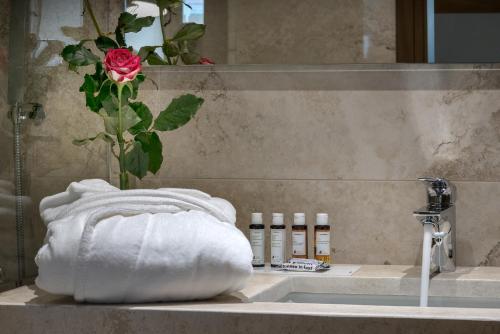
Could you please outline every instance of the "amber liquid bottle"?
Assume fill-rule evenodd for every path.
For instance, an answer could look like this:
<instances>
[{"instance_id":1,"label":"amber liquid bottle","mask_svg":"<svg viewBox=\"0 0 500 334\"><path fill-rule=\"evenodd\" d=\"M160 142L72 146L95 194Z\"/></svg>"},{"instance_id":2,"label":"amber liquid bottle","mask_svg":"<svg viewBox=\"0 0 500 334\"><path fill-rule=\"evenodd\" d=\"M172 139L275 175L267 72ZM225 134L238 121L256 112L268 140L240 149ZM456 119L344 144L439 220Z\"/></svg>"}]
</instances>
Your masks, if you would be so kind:
<instances>
[{"instance_id":1,"label":"amber liquid bottle","mask_svg":"<svg viewBox=\"0 0 500 334\"><path fill-rule=\"evenodd\" d=\"M316 224L314 228L314 249L315 259L322 261L326 263L331 263L331 258L330 251L331 253L330 240L330 225L328 225L328 214L324 213L318 213L316 216Z\"/></svg>"},{"instance_id":2,"label":"amber liquid bottle","mask_svg":"<svg viewBox=\"0 0 500 334\"><path fill-rule=\"evenodd\" d=\"M305 213L294 213L294 221L292 227L292 258L300 258L307 259L308 241L307 243L308 238L307 233L307 227L305 219Z\"/></svg>"}]
</instances>

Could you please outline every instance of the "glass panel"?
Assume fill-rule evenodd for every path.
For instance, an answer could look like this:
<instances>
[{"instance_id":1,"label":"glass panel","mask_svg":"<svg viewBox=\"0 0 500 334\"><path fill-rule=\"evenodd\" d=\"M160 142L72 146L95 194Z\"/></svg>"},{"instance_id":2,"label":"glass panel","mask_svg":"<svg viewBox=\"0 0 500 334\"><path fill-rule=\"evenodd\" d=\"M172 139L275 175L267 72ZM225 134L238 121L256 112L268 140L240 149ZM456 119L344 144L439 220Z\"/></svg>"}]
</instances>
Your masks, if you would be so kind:
<instances>
[{"instance_id":1,"label":"glass panel","mask_svg":"<svg viewBox=\"0 0 500 334\"><path fill-rule=\"evenodd\" d=\"M32 279L35 273L32 219L33 215L33 204L28 191L29 180L27 176L28 144L30 140L27 129L27 120L43 115L41 105L25 102L25 81L27 77L26 59L28 54L27 49L29 35L27 29L29 25L25 24L29 11L29 1L25 0L14 1L0 0L0 7L4 11L0 18L0 157L0 291L27 283L32 283Z\"/></svg>"},{"instance_id":2,"label":"glass panel","mask_svg":"<svg viewBox=\"0 0 500 334\"><path fill-rule=\"evenodd\" d=\"M182 8L183 19L183 23L190 23L192 22L202 24L204 23L204 0L188 0L184 2L187 5Z\"/></svg>"},{"instance_id":3,"label":"glass panel","mask_svg":"<svg viewBox=\"0 0 500 334\"><path fill-rule=\"evenodd\" d=\"M435 15L436 63L465 63L470 62L479 63L500 62L500 45L499 41L500 21L500 13L444 13Z\"/></svg>"},{"instance_id":4,"label":"glass panel","mask_svg":"<svg viewBox=\"0 0 500 334\"><path fill-rule=\"evenodd\" d=\"M0 0L0 7L5 11L0 17L0 125L0 169L0 277L0 291L12 286L17 274L16 246L15 213L15 193L13 169L14 170L12 151L13 145L13 130L12 123L6 116L9 110L8 95L8 89L9 25L10 1L6 0Z\"/></svg>"},{"instance_id":5,"label":"glass panel","mask_svg":"<svg viewBox=\"0 0 500 334\"><path fill-rule=\"evenodd\" d=\"M128 12L132 14L136 14L140 17L151 16L155 17L154 23L149 27L144 28L138 33L126 33L125 37L127 44L133 47L136 52L143 46L162 45L163 41L159 16L159 8L155 4L144 1L131 1L126 7ZM163 53L160 47L156 51L159 55L163 57Z\"/></svg>"}]
</instances>

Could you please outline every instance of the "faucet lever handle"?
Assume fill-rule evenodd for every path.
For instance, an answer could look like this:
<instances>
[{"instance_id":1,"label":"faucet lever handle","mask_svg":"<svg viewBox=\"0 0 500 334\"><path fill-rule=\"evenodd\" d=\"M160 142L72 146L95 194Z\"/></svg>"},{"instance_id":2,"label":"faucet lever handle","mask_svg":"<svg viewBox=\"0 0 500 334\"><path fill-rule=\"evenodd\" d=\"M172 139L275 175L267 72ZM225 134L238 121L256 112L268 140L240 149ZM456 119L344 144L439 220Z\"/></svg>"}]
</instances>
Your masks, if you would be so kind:
<instances>
[{"instance_id":1,"label":"faucet lever handle","mask_svg":"<svg viewBox=\"0 0 500 334\"><path fill-rule=\"evenodd\" d=\"M420 181L430 183L440 180L439 178L433 177L420 177L416 180Z\"/></svg>"},{"instance_id":2,"label":"faucet lever handle","mask_svg":"<svg viewBox=\"0 0 500 334\"><path fill-rule=\"evenodd\" d=\"M451 188L451 182L444 178L436 177L419 177L417 180L425 183L428 184L434 188Z\"/></svg>"},{"instance_id":3,"label":"faucet lever handle","mask_svg":"<svg viewBox=\"0 0 500 334\"><path fill-rule=\"evenodd\" d=\"M444 209L452 205L454 201L454 186L447 180L443 178L435 177L421 177L417 180L426 183L427 197L427 202L428 207L433 208Z\"/></svg>"}]
</instances>

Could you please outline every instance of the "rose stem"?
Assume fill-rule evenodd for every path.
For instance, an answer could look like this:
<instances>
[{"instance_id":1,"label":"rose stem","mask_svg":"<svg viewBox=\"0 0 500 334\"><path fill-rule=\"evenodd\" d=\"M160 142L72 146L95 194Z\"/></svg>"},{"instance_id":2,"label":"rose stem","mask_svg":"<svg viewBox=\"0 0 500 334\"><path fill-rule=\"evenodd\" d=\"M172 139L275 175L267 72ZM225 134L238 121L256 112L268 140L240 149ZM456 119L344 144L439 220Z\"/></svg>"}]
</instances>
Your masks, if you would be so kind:
<instances>
[{"instance_id":1,"label":"rose stem","mask_svg":"<svg viewBox=\"0 0 500 334\"><path fill-rule=\"evenodd\" d=\"M98 24L95 16L91 6L89 0L85 0L85 6L89 14L90 15L96 30L98 35L101 36L103 36L103 34Z\"/></svg>"},{"instance_id":2,"label":"rose stem","mask_svg":"<svg viewBox=\"0 0 500 334\"><path fill-rule=\"evenodd\" d=\"M123 83L117 83L118 95L118 124L117 139L119 146L119 163L120 173L119 177L120 181L120 189L125 190L129 188L128 175L125 168L125 153L123 133L122 107L122 92L124 85Z\"/></svg>"}]
</instances>

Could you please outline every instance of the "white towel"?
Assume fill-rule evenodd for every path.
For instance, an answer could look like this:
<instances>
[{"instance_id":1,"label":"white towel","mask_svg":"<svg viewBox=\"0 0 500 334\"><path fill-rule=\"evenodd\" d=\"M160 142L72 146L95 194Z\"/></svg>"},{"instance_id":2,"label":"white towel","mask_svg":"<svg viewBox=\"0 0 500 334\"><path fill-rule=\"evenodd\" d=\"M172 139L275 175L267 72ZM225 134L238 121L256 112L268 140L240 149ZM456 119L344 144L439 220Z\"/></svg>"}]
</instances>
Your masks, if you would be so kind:
<instances>
[{"instance_id":1,"label":"white towel","mask_svg":"<svg viewBox=\"0 0 500 334\"><path fill-rule=\"evenodd\" d=\"M246 237L235 226L235 208L228 202L196 190L167 188L154 190L132 190L122 191L101 180L87 180L77 183L72 183L65 192L43 199L40 205L41 215L48 229L45 243L39 251L35 260L39 268L39 275L35 282L41 289L57 294L72 295L78 301L103 302L141 302L189 300L210 298L219 294L233 292L241 289L252 272L252 252Z\"/></svg>"}]
</instances>

